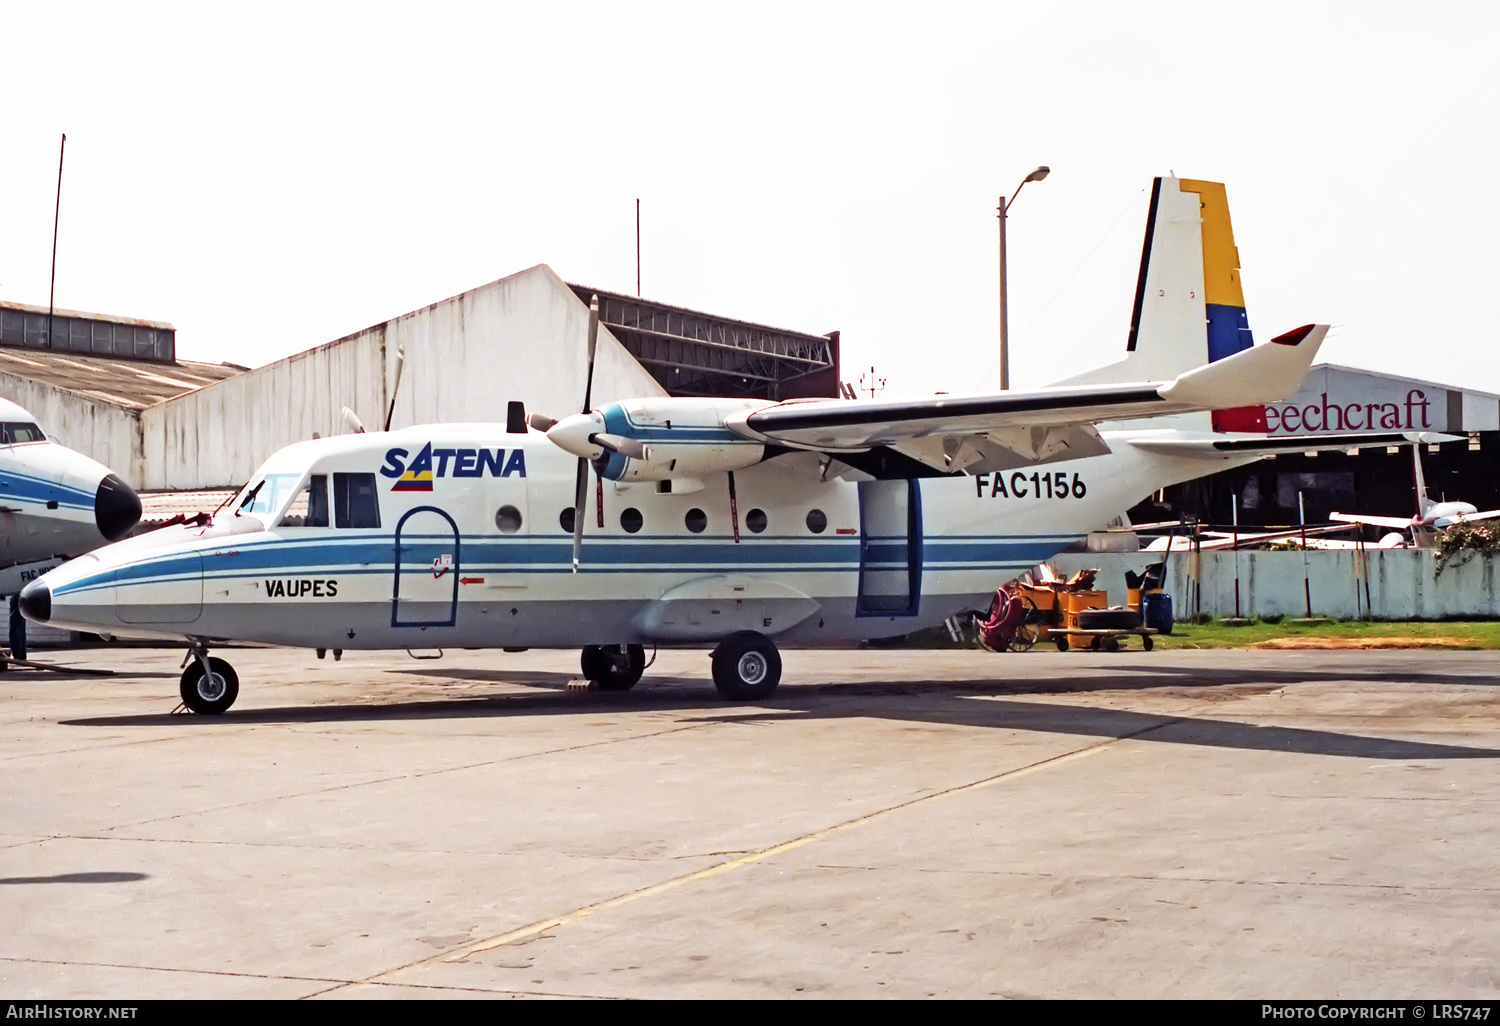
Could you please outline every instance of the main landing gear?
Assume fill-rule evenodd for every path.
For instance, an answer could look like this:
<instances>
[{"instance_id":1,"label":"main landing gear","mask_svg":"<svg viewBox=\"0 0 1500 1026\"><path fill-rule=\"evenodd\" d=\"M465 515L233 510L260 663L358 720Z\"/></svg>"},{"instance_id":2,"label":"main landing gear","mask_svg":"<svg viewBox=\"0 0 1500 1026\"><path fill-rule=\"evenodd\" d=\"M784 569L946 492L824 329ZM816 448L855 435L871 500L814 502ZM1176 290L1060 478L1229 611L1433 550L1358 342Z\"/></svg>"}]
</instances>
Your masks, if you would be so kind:
<instances>
[{"instance_id":1,"label":"main landing gear","mask_svg":"<svg viewBox=\"0 0 1500 1026\"><path fill-rule=\"evenodd\" d=\"M768 698L779 684L782 668L779 652L771 639L754 631L744 631L732 635L721 642L712 654L712 674L717 689L723 698L733 701L753 701Z\"/></svg>"},{"instance_id":2,"label":"main landing gear","mask_svg":"<svg viewBox=\"0 0 1500 1026\"><path fill-rule=\"evenodd\" d=\"M583 647L581 657L581 668L583 676L605 691L626 691L632 688L641 678L647 664L643 646L638 644L622 645L591 645Z\"/></svg>"},{"instance_id":3,"label":"main landing gear","mask_svg":"<svg viewBox=\"0 0 1500 1026\"><path fill-rule=\"evenodd\" d=\"M771 639L757 632L742 631L725 638L713 652L711 663L714 683L721 696L729 701L757 701L769 697L779 685L782 667L779 651ZM581 667L583 676L604 691L628 691L640 680L648 663L642 646L637 644L622 645L590 645L582 648ZM185 676L184 701L187 694Z\"/></svg>"},{"instance_id":4,"label":"main landing gear","mask_svg":"<svg viewBox=\"0 0 1500 1026\"><path fill-rule=\"evenodd\" d=\"M228 662L222 659L208 657L206 647L198 646L189 650L180 682L180 693L183 704L194 713L204 715L215 715L224 713L236 700L239 688L238 676Z\"/></svg>"}]
</instances>

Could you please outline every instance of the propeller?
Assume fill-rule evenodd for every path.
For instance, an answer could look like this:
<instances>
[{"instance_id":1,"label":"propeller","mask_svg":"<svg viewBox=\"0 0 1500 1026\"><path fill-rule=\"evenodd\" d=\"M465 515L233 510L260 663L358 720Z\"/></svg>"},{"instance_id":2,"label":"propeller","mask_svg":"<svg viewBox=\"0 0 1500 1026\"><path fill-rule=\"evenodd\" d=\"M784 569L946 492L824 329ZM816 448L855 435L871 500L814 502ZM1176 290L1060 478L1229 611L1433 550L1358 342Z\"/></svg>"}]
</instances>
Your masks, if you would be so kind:
<instances>
[{"instance_id":1,"label":"propeller","mask_svg":"<svg viewBox=\"0 0 1500 1026\"><path fill-rule=\"evenodd\" d=\"M397 346L396 368L390 403L382 430L389 431L393 417L396 396L399 390L405 359L404 346ZM359 417L352 408L345 405L342 409L342 418L352 433L366 433L366 428Z\"/></svg>"},{"instance_id":2,"label":"propeller","mask_svg":"<svg viewBox=\"0 0 1500 1026\"><path fill-rule=\"evenodd\" d=\"M389 431L393 417L395 404L401 381L405 359L404 346L398 346L396 360L396 367L390 402L383 430Z\"/></svg>"},{"instance_id":3,"label":"propeller","mask_svg":"<svg viewBox=\"0 0 1500 1026\"><path fill-rule=\"evenodd\" d=\"M574 511L572 569L575 574L580 567L583 527L587 495L589 459L581 454L578 459L575 489L575 507ZM581 411L585 416L590 412L593 377L597 344L599 317L599 299L595 294L590 300L587 342L587 363L585 393Z\"/></svg>"}]
</instances>

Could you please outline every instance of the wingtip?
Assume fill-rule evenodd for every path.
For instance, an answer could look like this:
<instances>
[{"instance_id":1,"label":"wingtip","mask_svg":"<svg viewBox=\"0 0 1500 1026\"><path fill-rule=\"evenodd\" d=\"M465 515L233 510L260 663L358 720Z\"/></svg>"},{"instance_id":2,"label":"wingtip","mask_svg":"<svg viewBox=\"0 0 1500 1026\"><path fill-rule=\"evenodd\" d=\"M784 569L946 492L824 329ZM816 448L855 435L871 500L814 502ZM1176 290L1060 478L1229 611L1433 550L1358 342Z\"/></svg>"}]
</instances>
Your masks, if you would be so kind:
<instances>
[{"instance_id":1,"label":"wingtip","mask_svg":"<svg viewBox=\"0 0 1500 1026\"><path fill-rule=\"evenodd\" d=\"M1316 332L1317 340L1321 339L1328 329L1328 325L1306 324L1271 339L1271 343L1289 346L1299 346Z\"/></svg>"}]
</instances>

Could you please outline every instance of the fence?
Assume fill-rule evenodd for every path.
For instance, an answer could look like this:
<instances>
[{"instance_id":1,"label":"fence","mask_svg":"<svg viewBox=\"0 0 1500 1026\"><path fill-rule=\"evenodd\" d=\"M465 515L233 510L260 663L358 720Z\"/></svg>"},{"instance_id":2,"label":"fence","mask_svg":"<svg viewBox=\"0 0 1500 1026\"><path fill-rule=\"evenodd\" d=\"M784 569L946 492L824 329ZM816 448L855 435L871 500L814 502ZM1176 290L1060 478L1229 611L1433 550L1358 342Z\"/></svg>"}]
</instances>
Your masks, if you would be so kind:
<instances>
[{"instance_id":1,"label":"fence","mask_svg":"<svg viewBox=\"0 0 1500 1026\"><path fill-rule=\"evenodd\" d=\"M1308 551L1305 555L1312 614L1346 620L1361 617L1395 620L1455 617L1500 617L1500 591L1497 587L1496 559L1477 555L1465 562L1451 561L1439 577L1434 552L1420 549L1369 550L1365 554L1369 577L1356 573L1356 551ZM1172 596L1176 617L1185 618L1197 610L1213 616L1232 616L1235 612L1236 557L1240 584L1240 614L1246 616L1306 615L1307 601L1304 595L1304 553L1296 551L1219 551L1198 554L1175 552L1168 557L1166 589ZM1071 574L1083 568L1099 568L1098 586L1109 591L1111 604L1123 605L1126 597L1125 570L1139 571L1162 558L1158 553L1069 553L1052 561L1061 573Z\"/></svg>"}]
</instances>

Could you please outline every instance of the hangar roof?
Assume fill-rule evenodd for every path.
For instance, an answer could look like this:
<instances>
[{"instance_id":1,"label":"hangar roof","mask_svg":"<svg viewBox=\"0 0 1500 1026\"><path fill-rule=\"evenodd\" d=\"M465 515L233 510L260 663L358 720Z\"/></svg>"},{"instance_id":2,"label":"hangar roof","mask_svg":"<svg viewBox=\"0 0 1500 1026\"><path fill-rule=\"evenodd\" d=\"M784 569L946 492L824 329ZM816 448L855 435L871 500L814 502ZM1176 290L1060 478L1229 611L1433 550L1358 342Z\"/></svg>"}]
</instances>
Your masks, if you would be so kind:
<instances>
[{"instance_id":1,"label":"hangar roof","mask_svg":"<svg viewBox=\"0 0 1500 1026\"><path fill-rule=\"evenodd\" d=\"M812 335L736 320L570 283L572 289L586 305L594 294L600 298L600 321L671 395L771 398L830 397L838 396L839 333Z\"/></svg>"},{"instance_id":2,"label":"hangar roof","mask_svg":"<svg viewBox=\"0 0 1500 1026\"><path fill-rule=\"evenodd\" d=\"M169 363L97 356L73 352L65 353L42 349L20 349L0 345L0 373L6 373L45 385L78 393L93 399L133 410L139 410L240 373L245 369L234 365L178 361Z\"/></svg>"}]
</instances>

